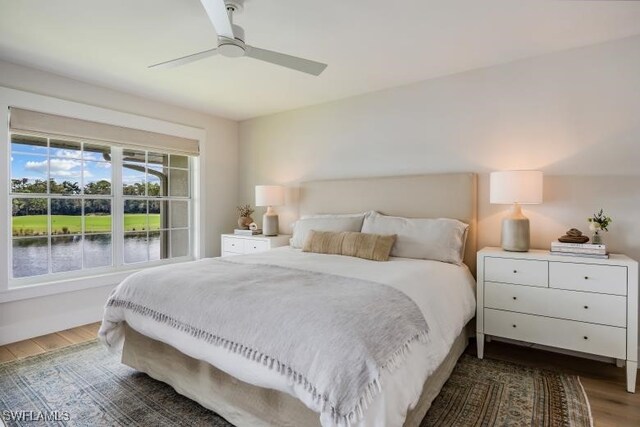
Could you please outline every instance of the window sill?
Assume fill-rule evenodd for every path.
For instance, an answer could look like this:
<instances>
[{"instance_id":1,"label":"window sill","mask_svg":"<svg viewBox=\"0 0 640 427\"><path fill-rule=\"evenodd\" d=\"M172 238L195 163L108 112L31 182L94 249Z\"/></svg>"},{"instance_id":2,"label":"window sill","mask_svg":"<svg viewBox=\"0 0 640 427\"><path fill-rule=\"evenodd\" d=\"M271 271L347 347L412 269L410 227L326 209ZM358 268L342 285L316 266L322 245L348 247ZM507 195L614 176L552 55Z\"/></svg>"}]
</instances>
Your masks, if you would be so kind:
<instances>
[{"instance_id":1,"label":"window sill","mask_svg":"<svg viewBox=\"0 0 640 427\"><path fill-rule=\"evenodd\" d=\"M114 287L130 275L136 272L155 267L169 264L186 262L195 260L189 257L156 263L152 265L139 266L105 273L48 281L25 285L15 285L6 290L0 291L0 303L3 303L58 294L102 287L110 286Z\"/></svg>"}]
</instances>

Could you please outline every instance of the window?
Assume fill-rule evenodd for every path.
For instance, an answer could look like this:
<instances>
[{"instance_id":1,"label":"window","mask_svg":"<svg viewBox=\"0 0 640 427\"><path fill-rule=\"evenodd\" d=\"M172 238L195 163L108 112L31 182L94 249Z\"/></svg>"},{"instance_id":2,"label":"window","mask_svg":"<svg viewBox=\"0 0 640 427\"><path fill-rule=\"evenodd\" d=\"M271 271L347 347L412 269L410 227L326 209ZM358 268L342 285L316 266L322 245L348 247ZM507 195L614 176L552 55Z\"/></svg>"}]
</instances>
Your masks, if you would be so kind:
<instances>
[{"instance_id":1,"label":"window","mask_svg":"<svg viewBox=\"0 0 640 427\"><path fill-rule=\"evenodd\" d=\"M83 270L94 271L191 256L191 166L191 157L138 149L134 150L81 138L65 138L40 133L14 132L10 134L11 146L11 181L10 185L12 278L21 281L31 277L47 275L83 274Z\"/></svg>"},{"instance_id":2,"label":"window","mask_svg":"<svg viewBox=\"0 0 640 427\"><path fill-rule=\"evenodd\" d=\"M124 196L124 263L132 263L157 260L166 258L188 256L189 250L189 159L185 156L124 149L122 159L122 192Z\"/></svg>"}]
</instances>

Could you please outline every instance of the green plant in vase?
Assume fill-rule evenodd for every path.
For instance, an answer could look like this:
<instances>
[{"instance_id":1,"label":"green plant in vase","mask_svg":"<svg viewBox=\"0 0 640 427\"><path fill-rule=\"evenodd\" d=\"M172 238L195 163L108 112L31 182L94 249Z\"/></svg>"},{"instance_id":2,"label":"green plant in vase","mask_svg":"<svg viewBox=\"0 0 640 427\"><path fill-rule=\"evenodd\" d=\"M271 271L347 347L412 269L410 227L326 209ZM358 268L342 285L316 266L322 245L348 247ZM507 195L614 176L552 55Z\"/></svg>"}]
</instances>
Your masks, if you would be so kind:
<instances>
[{"instance_id":1,"label":"green plant in vase","mask_svg":"<svg viewBox=\"0 0 640 427\"><path fill-rule=\"evenodd\" d=\"M588 219L590 229L593 233L592 240L592 244L603 244L602 235L599 233L602 231L608 232L608 227L612 222L612 218L604 214L603 209L599 209L601 210Z\"/></svg>"}]
</instances>

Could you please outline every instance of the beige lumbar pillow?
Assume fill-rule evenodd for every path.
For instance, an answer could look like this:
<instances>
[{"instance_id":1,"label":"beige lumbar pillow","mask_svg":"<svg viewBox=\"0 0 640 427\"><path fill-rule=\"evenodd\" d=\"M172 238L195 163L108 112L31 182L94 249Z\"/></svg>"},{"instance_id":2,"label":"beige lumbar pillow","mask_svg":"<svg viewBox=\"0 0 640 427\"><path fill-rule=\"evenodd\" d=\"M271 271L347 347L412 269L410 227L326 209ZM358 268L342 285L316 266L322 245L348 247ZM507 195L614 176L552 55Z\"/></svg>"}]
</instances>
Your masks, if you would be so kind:
<instances>
[{"instance_id":1,"label":"beige lumbar pillow","mask_svg":"<svg viewBox=\"0 0 640 427\"><path fill-rule=\"evenodd\" d=\"M381 235L356 232L336 232L311 230L308 235L302 248L303 252L309 252L325 254L330 254L350 256L377 261L387 261L392 248L396 239L396 235Z\"/></svg>"}]
</instances>

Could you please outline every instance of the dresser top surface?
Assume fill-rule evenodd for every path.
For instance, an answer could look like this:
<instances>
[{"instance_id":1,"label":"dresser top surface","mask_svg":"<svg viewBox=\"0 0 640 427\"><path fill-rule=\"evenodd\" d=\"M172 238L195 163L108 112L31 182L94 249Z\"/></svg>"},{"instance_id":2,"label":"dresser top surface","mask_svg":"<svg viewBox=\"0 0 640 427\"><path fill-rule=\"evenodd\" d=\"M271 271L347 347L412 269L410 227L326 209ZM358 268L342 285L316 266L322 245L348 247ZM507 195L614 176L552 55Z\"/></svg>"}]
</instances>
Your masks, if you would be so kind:
<instances>
[{"instance_id":1,"label":"dresser top surface","mask_svg":"<svg viewBox=\"0 0 640 427\"><path fill-rule=\"evenodd\" d=\"M549 250L537 249L532 249L527 252L514 252L506 251L498 247L486 247L478 252L478 256L491 256L495 257L516 259L539 260L563 262L597 264L610 265L614 264L621 265L633 265L637 266L638 262L623 254L609 254L609 259L602 259L577 256L552 255Z\"/></svg>"}]
</instances>

